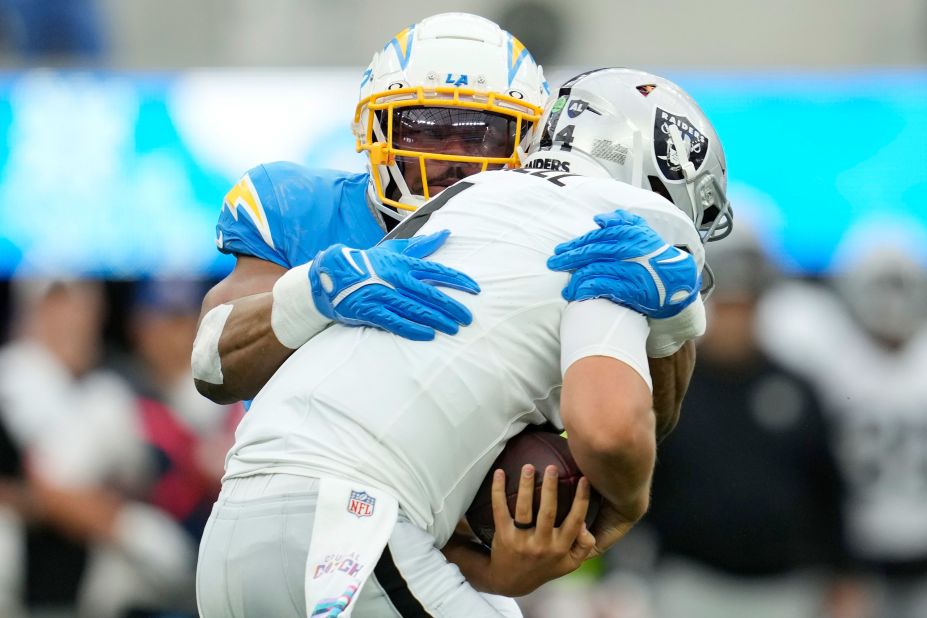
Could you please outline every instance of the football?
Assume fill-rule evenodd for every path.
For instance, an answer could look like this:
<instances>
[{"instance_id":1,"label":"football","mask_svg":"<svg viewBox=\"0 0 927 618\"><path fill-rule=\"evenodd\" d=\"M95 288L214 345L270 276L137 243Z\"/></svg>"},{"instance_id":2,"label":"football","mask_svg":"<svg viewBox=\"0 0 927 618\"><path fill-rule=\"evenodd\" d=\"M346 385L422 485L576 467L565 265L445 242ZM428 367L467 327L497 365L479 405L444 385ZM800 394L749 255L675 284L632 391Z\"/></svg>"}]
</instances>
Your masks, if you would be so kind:
<instances>
[{"instance_id":1,"label":"football","mask_svg":"<svg viewBox=\"0 0 927 618\"><path fill-rule=\"evenodd\" d=\"M483 544L490 548L495 531L492 508L492 477L495 469L502 469L506 476L506 497L510 513L514 513L521 469L526 464L532 464L536 470L533 500L533 522L539 510L543 472L548 465L556 465L559 470L557 501L557 511L555 525L559 526L569 513L579 480L582 475L568 448L567 439L556 433L530 427L521 433L509 440L502 452L495 461L479 489L466 514L467 522ZM587 527L594 521L599 509L601 498L593 488L586 518Z\"/></svg>"}]
</instances>

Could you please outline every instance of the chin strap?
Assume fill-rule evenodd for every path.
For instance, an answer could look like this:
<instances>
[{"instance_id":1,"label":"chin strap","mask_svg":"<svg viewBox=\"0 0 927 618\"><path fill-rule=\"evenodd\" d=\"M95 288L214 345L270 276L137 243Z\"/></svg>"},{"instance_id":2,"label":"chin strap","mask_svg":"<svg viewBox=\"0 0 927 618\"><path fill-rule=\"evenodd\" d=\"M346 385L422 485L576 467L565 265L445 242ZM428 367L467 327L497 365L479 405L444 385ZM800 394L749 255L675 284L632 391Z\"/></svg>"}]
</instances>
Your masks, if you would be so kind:
<instances>
[{"instance_id":1,"label":"chin strap","mask_svg":"<svg viewBox=\"0 0 927 618\"><path fill-rule=\"evenodd\" d=\"M413 194L406 183L404 176L397 162L386 162L376 164L370 163L370 174L379 174L381 166L386 170L386 181L382 178L384 195L390 182L395 183L400 195L397 201L409 204L416 204L421 205L425 201L423 196ZM379 210L391 218L401 221L407 214L396 209L379 204L379 200L373 199ZM377 141L384 143L388 141L379 121L374 123L372 129Z\"/></svg>"},{"instance_id":2,"label":"chin strap","mask_svg":"<svg viewBox=\"0 0 927 618\"><path fill-rule=\"evenodd\" d=\"M413 204L417 202L421 205L425 201L423 196L413 194L409 188L406 182L402 171L397 163L386 165L388 171L388 175L399 191L399 197L397 201L407 204Z\"/></svg>"},{"instance_id":3,"label":"chin strap","mask_svg":"<svg viewBox=\"0 0 927 618\"><path fill-rule=\"evenodd\" d=\"M386 231L390 230L385 219L388 218L395 221L401 221L409 214L404 211L399 211L387 205L381 204L377 198L376 191L373 185L373 181L369 180L366 195L368 206L380 225Z\"/></svg>"}]
</instances>

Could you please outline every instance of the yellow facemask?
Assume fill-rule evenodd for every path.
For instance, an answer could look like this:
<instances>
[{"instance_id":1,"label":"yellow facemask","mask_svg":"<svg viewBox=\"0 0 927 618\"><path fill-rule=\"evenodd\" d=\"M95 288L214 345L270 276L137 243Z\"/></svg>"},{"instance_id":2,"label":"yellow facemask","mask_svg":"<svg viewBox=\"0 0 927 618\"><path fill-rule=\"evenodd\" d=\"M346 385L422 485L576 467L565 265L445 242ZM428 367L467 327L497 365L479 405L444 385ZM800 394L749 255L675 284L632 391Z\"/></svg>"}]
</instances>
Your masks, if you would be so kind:
<instances>
[{"instance_id":1,"label":"yellow facemask","mask_svg":"<svg viewBox=\"0 0 927 618\"><path fill-rule=\"evenodd\" d=\"M492 168L517 167L520 163L519 155L528 132L538 121L543 111L540 107L510 95L451 86L426 88L420 86L398 88L375 93L361 100L356 108L354 119L357 151L368 153L376 196L382 203L403 211L414 211L426 200L434 196L436 192L430 189L427 162L455 162L472 168L474 173ZM506 152L494 152L489 156L440 152L441 146L429 149L404 148L397 145L400 128L396 126L397 118L411 111L409 108L446 108L452 110L469 110L486 114L486 120L504 118L511 121L513 130L506 138ZM415 176L421 183L421 194L408 193L415 200L403 201L387 197L384 182L391 168L394 179ZM405 175L400 171L399 162L408 167L411 161L417 168L417 174L405 168ZM480 147L474 142L474 151Z\"/></svg>"}]
</instances>

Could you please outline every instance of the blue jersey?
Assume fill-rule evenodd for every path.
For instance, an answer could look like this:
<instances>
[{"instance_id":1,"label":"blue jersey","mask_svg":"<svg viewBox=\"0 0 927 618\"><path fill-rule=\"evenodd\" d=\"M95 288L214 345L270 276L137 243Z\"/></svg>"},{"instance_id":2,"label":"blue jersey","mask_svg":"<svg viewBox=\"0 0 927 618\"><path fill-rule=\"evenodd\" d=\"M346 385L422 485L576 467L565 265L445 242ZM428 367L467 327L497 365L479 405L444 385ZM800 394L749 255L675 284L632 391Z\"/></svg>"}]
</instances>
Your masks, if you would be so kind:
<instances>
[{"instance_id":1,"label":"blue jersey","mask_svg":"<svg viewBox=\"0 0 927 618\"><path fill-rule=\"evenodd\" d=\"M321 250L338 243L361 249L369 248L381 240L385 232L367 201L366 193L369 174L313 169L287 162L277 162L258 166L248 171L226 195L217 225L217 247L224 253L251 256L276 263L288 269L309 261Z\"/></svg>"}]
</instances>

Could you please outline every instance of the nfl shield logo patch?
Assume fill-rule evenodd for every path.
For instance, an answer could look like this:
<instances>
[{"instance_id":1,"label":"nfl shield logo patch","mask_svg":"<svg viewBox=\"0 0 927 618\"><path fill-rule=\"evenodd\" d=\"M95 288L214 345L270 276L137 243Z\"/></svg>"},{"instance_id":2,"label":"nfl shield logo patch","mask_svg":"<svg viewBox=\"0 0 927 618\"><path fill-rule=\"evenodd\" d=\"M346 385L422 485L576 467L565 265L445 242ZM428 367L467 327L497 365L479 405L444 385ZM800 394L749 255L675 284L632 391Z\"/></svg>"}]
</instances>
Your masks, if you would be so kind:
<instances>
[{"instance_id":1,"label":"nfl shield logo patch","mask_svg":"<svg viewBox=\"0 0 927 618\"><path fill-rule=\"evenodd\" d=\"M352 489L347 508L348 512L358 517L369 517L373 515L376 499L365 492L357 492Z\"/></svg>"}]
</instances>

